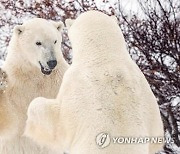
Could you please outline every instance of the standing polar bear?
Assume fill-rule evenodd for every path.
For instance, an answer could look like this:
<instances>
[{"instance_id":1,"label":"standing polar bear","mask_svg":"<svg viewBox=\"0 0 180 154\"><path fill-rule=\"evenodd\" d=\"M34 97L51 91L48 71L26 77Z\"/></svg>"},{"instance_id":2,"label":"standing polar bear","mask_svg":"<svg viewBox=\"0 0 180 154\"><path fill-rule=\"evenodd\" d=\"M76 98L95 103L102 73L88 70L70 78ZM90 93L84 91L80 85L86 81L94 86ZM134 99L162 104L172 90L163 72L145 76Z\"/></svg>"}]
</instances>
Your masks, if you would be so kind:
<instances>
[{"instance_id":1,"label":"standing polar bear","mask_svg":"<svg viewBox=\"0 0 180 154\"><path fill-rule=\"evenodd\" d=\"M38 154L55 153L42 148L29 139L22 136L24 132L24 128L27 117L27 109L31 101L35 98L41 96L51 98L55 98L59 90L61 83L62 78L68 66L63 57L61 51L61 43L62 39L61 35L61 31L63 27L63 23L61 22L46 21L45 19L36 18L28 21L22 25L19 25L14 28L13 35L8 48L8 54L5 63L0 71L1 86L0 91L0 154Z\"/></svg>"},{"instance_id":2,"label":"standing polar bear","mask_svg":"<svg viewBox=\"0 0 180 154\"><path fill-rule=\"evenodd\" d=\"M61 148L67 150L72 154L153 154L161 148L161 144L113 144L110 136L115 137L121 136L134 137L156 137L163 136L163 128L159 110L156 100L143 74L138 67L133 61L127 51L123 35L116 21L112 18L102 13L95 11L89 11L79 16L72 25L69 30L69 35L73 50L73 62L71 66L64 75L61 87L56 99L47 99L40 97L33 100L28 109L28 119L26 123L25 135L42 145L48 145L57 148ZM103 132L108 134L100 136ZM111 139L111 144L107 146L110 141Z\"/></svg>"}]
</instances>

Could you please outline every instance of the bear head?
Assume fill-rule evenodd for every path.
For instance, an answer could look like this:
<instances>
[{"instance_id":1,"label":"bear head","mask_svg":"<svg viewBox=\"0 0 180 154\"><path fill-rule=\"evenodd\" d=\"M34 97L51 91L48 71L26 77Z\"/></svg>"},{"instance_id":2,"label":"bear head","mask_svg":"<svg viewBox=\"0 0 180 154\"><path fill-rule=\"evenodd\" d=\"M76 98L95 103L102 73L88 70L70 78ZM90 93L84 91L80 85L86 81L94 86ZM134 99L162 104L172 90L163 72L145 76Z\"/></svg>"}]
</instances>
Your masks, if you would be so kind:
<instances>
[{"instance_id":1,"label":"bear head","mask_svg":"<svg viewBox=\"0 0 180 154\"><path fill-rule=\"evenodd\" d=\"M21 25L19 25L15 26L13 34L13 37L15 37L16 45L16 50L20 50L17 52L21 52L21 55L31 64L39 68L43 74L49 75L56 66L58 61L58 57L60 56L62 38L61 33L62 27L63 29L63 22L48 21L44 19L39 18L35 18L27 21Z\"/></svg>"}]
</instances>

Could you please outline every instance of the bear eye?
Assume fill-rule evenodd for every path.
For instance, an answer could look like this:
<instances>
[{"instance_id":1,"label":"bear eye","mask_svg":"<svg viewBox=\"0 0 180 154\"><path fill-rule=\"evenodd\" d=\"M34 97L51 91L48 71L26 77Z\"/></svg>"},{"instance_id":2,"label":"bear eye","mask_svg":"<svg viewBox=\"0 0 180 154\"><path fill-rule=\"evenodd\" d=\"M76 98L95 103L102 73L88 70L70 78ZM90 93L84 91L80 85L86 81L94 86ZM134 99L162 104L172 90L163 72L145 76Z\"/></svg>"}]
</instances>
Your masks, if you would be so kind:
<instances>
[{"instance_id":1,"label":"bear eye","mask_svg":"<svg viewBox=\"0 0 180 154\"><path fill-rule=\"evenodd\" d=\"M57 42L57 40L55 40L54 43L55 45Z\"/></svg>"},{"instance_id":2,"label":"bear eye","mask_svg":"<svg viewBox=\"0 0 180 154\"><path fill-rule=\"evenodd\" d=\"M36 45L40 46L41 44L42 46L42 43L38 41L37 43L36 41Z\"/></svg>"}]
</instances>

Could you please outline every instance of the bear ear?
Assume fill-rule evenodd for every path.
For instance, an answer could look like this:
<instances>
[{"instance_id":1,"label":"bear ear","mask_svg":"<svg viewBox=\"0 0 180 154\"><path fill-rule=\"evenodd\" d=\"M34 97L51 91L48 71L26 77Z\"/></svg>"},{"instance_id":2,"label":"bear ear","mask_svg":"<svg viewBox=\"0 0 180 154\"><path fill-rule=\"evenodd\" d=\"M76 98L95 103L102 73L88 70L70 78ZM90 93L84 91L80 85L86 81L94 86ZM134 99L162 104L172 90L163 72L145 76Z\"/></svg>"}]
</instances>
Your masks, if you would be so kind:
<instances>
[{"instance_id":1,"label":"bear ear","mask_svg":"<svg viewBox=\"0 0 180 154\"><path fill-rule=\"evenodd\" d=\"M74 19L67 19L66 18L65 23L68 30L72 25L74 23Z\"/></svg>"},{"instance_id":2,"label":"bear ear","mask_svg":"<svg viewBox=\"0 0 180 154\"><path fill-rule=\"evenodd\" d=\"M15 29L13 30L15 34L19 35L22 34L23 30L24 32L25 27L22 25L17 25L13 28Z\"/></svg>"},{"instance_id":3,"label":"bear ear","mask_svg":"<svg viewBox=\"0 0 180 154\"><path fill-rule=\"evenodd\" d=\"M58 31L63 31L61 30L65 27L64 26L63 22L60 21L56 22L55 21L51 21L51 23L55 26Z\"/></svg>"}]
</instances>

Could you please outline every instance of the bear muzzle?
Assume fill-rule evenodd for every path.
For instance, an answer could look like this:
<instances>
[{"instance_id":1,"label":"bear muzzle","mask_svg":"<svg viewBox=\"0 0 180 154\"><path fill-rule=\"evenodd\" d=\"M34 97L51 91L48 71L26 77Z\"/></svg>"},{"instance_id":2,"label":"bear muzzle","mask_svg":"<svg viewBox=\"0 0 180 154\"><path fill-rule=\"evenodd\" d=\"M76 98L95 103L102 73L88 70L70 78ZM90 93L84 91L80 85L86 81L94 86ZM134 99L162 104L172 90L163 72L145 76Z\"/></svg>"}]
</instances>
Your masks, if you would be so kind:
<instances>
[{"instance_id":1,"label":"bear muzzle","mask_svg":"<svg viewBox=\"0 0 180 154\"><path fill-rule=\"evenodd\" d=\"M52 69L50 68L43 67L43 66L39 60L39 63L41 67L41 72L45 75L50 75L52 71Z\"/></svg>"}]
</instances>

